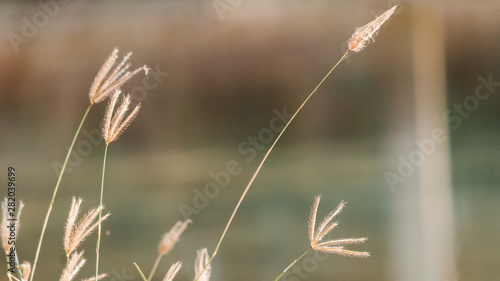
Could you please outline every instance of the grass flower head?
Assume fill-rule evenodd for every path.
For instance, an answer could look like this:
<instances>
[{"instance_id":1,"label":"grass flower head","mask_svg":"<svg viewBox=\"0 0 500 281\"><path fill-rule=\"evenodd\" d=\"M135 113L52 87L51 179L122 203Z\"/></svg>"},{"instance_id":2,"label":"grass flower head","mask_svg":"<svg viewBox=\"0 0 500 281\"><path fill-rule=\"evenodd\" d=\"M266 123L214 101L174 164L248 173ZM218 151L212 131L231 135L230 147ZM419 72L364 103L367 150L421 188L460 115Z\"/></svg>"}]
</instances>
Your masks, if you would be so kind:
<instances>
[{"instance_id":1,"label":"grass flower head","mask_svg":"<svg viewBox=\"0 0 500 281\"><path fill-rule=\"evenodd\" d=\"M197 256L195 262L195 280L202 281L209 281L211 273L211 265L207 265L209 260L209 257L207 248L204 248L197 251ZM205 266L206 266L208 267L204 270ZM197 280L196 276L199 276Z\"/></svg>"},{"instance_id":2,"label":"grass flower head","mask_svg":"<svg viewBox=\"0 0 500 281\"><path fill-rule=\"evenodd\" d=\"M59 280L62 281L71 281L76 275L86 262L86 259L83 258L83 255L84 251L80 252L80 253L76 252L72 255L71 256Z\"/></svg>"},{"instance_id":3,"label":"grass flower head","mask_svg":"<svg viewBox=\"0 0 500 281\"><path fill-rule=\"evenodd\" d=\"M118 50L116 47L103 65L95 78L89 92L90 104L98 103L104 100L116 90L118 89L130 79L141 71L144 71L147 76L150 69L145 65L132 71L127 71L130 66L127 62L132 54L131 52L127 53L123 58L121 62L112 69L116 63L118 58Z\"/></svg>"},{"instance_id":4,"label":"grass flower head","mask_svg":"<svg viewBox=\"0 0 500 281\"><path fill-rule=\"evenodd\" d=\"M98 224L106 219L110 215L109 213L94 222L99 214L103 207L99 207L91 209L77 224L76 221L79 213L79 209L82 202L80 197L77 201L74 196L72 202L69 214L66 224L65 228L64 241L64 247L66 252L66 256L69 258L71 254L91 233L98 225Z\"/></svg>"},{"instance_id":5,"label":"grass flower head","mask_svg":"<svg viewBox=\"0 0 500 281\"><path fill-rule=\"evenodd\" d=\"M105 141L107 146L112 142L118 139L118 138L131 123L138 113L141 105L140 102L125 119L125 117L130 105L131 101L131 95L126 95L123 99L122 103L115 112L115 107L119 96L120 96L121 91L117 89L112 96L108 105L105 116L104 124L102 130L103 137Z\"/></svg>"},{"instance_id":6,"label":"grass flower head","mask_svg":"<svg viewBox=\"0 0 500 281\"><path fill-rule=\"evenodd\" d=\"M22 279L23 281L27 281L29 278L31 271L31 265L28 261L24 261L20 266L19 264L18 271L19 269L22 273Z\"/></svg>"},{"instance_id":7,"label":"grass flower head","mask_svg":"<svg viewBox=\"0 0 500 281\"><path fill-rule=\"evenodd\" d=\"M159 254L164 255L168 253L173 247L179 239L179 238L183 232L184 232L191 220L187 220L183 222L181 221L177 221L175 225L170 229L170 231L164 234L158 246L158 250Z\"/></svg>"},{"instance_id":8,"label":"grass flower head","mask_svg":"<svg viewBox=\"0 0 500 281\"><path fill-rule=\"evenodd\" d=\"M348 41L348 45L349 51L359 52L363 50L370 42L374 41L374 37L377 35L377 31L379 30L383 23L387 21L394 12L397 7L397 5L391 8L378 17L376 19L365 25L356 29L354 33Z\"/></svg>"},{"instance_id":9,"label":"grass flower head","mask_svg":"<svg viewBox=\"0 0 500 281\"><path fill-rule=\"evenodd\" d=\"M172 281L178 272L181 268L182 266L182 262L178 261L177 262L173 264L167 273L163 280L164 281Z\"/></svg>"},{"instance_id":10,"label":"grass flower head","mask_svg":"<svg viewBox=\"0 0 500 281\"><path fill-rule=\"evenodd\" d=\"M310 244L312 249L318 251L346 256L357 257L369 257L369 252L361 252L348 250L344 249L342 245L349 244L355 244L364 243L368 238L350 238L331 240L323 242L323 238L334 228L338 225L338 222L332 221L342 210L347 202L342 201L337 207L337 208L328 214L323 220L316 230L315 228L317 212L320 200L320 195L316 196L311 210L309 224L309 234Z\"/></svg>"}]
</instances>

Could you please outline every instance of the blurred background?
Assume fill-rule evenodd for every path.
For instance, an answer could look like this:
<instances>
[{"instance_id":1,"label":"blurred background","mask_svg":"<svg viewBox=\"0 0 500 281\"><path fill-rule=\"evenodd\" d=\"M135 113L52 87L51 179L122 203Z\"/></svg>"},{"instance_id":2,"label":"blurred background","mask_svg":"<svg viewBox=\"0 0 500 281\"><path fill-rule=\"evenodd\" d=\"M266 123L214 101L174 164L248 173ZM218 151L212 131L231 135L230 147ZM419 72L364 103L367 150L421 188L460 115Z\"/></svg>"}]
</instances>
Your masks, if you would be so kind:
<instances>
[{"instance_id":1,"label":"blurred background","mask_svg":"<svg viewBox=\"0 0 500 281\"><path fill-rule=\"evenodd\" d=\"M146 64L153 69L149 79L140 74L122 88L134 95L134 102L142 102L141 112L126 132L109 147L103 201L112 215L103 225L100 270L111 274L107 280L141 280L132 263L136 262L148 273L155 260L159 239L177 221L189 217L193 222L172 251L162 261L154 280L161 280L173 261L182 260L185 265L175 280L193 280L196 250L206 246L211 254L240 195L277 133L269 129L283 113L292 114L346 50L346 41L354 31L394 5L400 5L391 19L381 29L375 43L342 63L306 105L278 143L246 197L214 261L212 280L271 280L308 248L307 225L310 207L316 194L323 194L318 216L322 218L342 200L350 202L339 216L340 223L330 238L369 237L367 243L347 248L371 253L372 257L364 259L309 254L282 280L498 280L500 276L499 174L500 109L499 1L248 1L242 0L114 1L1 1L0 8L0 159L2 186L6 186L8 165L16 167L17 197L25 202L17 245L21 260L33 261L42 224L57 178L57 165L63 162L74 132L88 104L88 90L97 72L114 47L119 47L121 55L132 50L132 69ZM72 196L84 197L84 210L98 204L104 146L98 135L106 102L93 106L79 136L52 213L35 278L48 281L58 278L66 262L61 239ZM213 175L226 170L228 163L237 163L241 171L230 177L227 186L200 198L206 185L215 182ZM79 278L94 275L95 233L83 245L88 261ZM5 276L5 267L1 266L0 276Z\"/></svg>"}]
</instances>

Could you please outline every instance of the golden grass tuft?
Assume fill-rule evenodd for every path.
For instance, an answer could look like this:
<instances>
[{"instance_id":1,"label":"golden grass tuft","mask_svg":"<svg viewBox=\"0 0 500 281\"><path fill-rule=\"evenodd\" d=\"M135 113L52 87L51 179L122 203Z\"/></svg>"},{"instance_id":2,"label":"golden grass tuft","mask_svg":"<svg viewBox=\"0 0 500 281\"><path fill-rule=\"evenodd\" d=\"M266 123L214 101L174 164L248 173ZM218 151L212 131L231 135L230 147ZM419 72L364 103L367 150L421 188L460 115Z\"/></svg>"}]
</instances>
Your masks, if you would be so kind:
<instances>
[{"instance_id":1,"label":"golden grass tuft","mask_svg":"<svg viewBox=\"0 0 500 281\"><path fill-rule=\"evenodd\" d=\"M60 281L71 281L76 275L86 262L86 259L83 258L83 255L84 251L79 252L81 253L76 252L72 254L68 261L66 266L59 280Z\"/></svg>"},{"instance_id":2,"label":"golden grass tuft","mask_svg":"<svg viewBox=\"0 0 500 281\"><path fill-rule=\"evenodd\" d=\"M207 248L203 248L197 251L197 256L195 262L195 277L199 275L198 281L209 281L211 274L211 265L208 264L209 258L208 252ZM205 270L205 266L207 266L206 268Z\"/></svg>"},{"instance_id":3,"label":"golden grass tuft","mask_svg":"<svg viewBox=\"0 0 500 281\"><path fill-rule=\"evenodd\" d=\"M183 222L181 221L177 221L175 225L170 229L170 231L164 234L161 241L158 246L158 250L159 254L164 255L168 253L178 241L180 236L185 230L187 228L188 224L192 222L192 221L188 219Z\"/></svg>"},{"instance_id":4,"label":"golden grass tuft","mask_svg":"<svg viewBox=\"0 0 500 281\"><path fill-rule=\"evenodd\" d=\"M92 232L97 227L100 222L104 221L110 215L109 213L94 222L99 214L99 213L104 207L100 206L92 209L77 223L76 222L79 212L80 206L82 202L81 198L77 199L73 197L71 206L69 214L67 220L65 228L64 239L64 249L65 249L67 258L69 258L71 254Z\"/></svg>"},{"instance_id":5,"label":"golden grass tuft","mask_svg":"<svg viewBox=\"0 0 500 281\"><path fill-rule=\"evenodd\" d=\"M178 261L177 262L173 264L167 273L163 280L164 281L172 281L178 272L181 268L182 266L182 262Z\"/></svg>"},{"instance_id":6,"label":"golden grass tuft","mask_svg":"<svg viewBox=\"0 0 500 281\"><path fill-rule=\"evenodd\" d=\"M316 230L315 227L318 207L320 200L320 195L316 196L311 210L309 222L309 234L310 244L312 249L318 251L346 256L357 257L368 257L371 255L367 252L361 252L348 250L344 249L342 245L347 244L357 244L364 243L368 238L350 238L331 240L322 243L323 238L335 228L339 224L336 221L332 221L342 210L347 202L342 201L337 207L337 208L328 214L323 220Z\"/></svg>"},{"instance_id":7,"label":"golden grass tuft","mask_svg":"<svg viewBox=\"0 0 500 281\"><path fill-rule=\"evenodd\" d=\"M114 111L118 98L121 92L120 90L116 90L112 96L108 105L105 115L104 124L102 130L103 137L107 145L112 142L118 139L121 134L130 124L137 115L140 109L141 103L138 104L126 118L125 117L126 112L129 108L131 101L131 95L126 95L123 99L122 103L114 113Z\"/></svg>"},{"instance_id":8,"label":"golden grass tuft","mask_svg":"<svg viewBox=\"0 0 500 281\"><path fill-rule=\"evenodd\" d=\"M150 69L145 65L132 71L127 71L130 66L127 62L131 56L131 52L127 53L119 64L111 71L112 68L115 64L118 58L118 50L116 47L103 65L95 78L89 92L90 104L98 103L104 100L116 90L120 88L123 84L141 71L145 72L147 76Z\"/></svg>"},{"instance_id":9,"label":"golden grass tuft","mask_svg":"<svg viewBox=\"0 0 500 281\"><path fill-rule=\"evenodd\" d=\"M154 264L147 280L151 281L154 274L160 262L162 257L168 253L174 246L178 241L180 237L187 227L189 223L193 223L189 218L183 222L178 220L173 227L166 233L163 236L158 246L158 252L159 254Z\"/></svg>"},{"instance_id":10,"label":"golden grass tuft","mask_svg":"<svg viewBox=\"0 0 500 281\"><path fill-rule=\"evenodd\" d=\"M19 264L18 271L19 269L22 273L22 279L23 281L27 281L29 278L31 271L31 265L28 261L24 261L20 266Z\"/></svg>"},{"instance_id":11,"label":"golden grass tuft","mask_svg":"<svg viewBox=\"0 0 500 281\"><path fill-rule=\"evenodd\" d=\"M349 51L359 52L363 50L370 42L374 41L374 38L377 34L377 32L383 24L383 23L387 21L394 12L397 7L397 5L391 8L378 17L376 19L365 25L356 29L354 33L348 41Z\"/></svg>"}]
</instances>

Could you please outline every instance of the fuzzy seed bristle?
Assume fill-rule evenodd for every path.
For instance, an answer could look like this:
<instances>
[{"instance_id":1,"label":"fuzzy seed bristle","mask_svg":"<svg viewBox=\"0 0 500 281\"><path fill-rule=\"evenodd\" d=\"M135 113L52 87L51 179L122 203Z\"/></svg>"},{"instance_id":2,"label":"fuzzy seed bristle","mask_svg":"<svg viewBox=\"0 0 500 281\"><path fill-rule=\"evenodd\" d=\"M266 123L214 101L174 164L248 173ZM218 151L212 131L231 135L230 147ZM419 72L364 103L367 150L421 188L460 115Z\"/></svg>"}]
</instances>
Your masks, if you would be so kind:
<instances>
[{"instance_id":1,"label":"fuzzy seed bristle","mask_svg":"<svg viewBox=\"0 0 500 281\"><path fill-rule=\"evenodd\" d=\"M172 281L178 272L181 268L182 266L182 262L178 261L177 262L173 264L167 273L163 280L164 281Z\"/></svg>"},{"instance_id":2,"label":"fuzzy seed bristle","mask_svg":"<svg viewBox=\"0 0 500 281\"><path fill-rule=\"evenodd\" d=\"M73 196L72 203L66 224L65 228L64 239L64 247L66 252L66 256L69 258L72 252L76 250L79 245L93 232L100 222L104 221L110 215L109 213L99 219L95 223L94 221L97 217L104 207L99 207L91 209L78 223L76 223L77 217L79 213L79 209L82 202L81 197L77 200Z\"/></svg>"},{"instance_id":3,"label":"fuzzy seed bristle","mask_svg":"<svg viewBox=\"0 0 500 281\"><path fill-rule=\"evenodd\" d=\"M361 27L357 28L354 33L348 41L348 45L349 51L359 52L363 50L370 42L374 41L374 38L377 34L377 32L383 24L383 23L387 21L394 12L397 7L397 4L390 9L385 12L374 20L367 24Z\"/></svg>"},{"instance_id":4,"label":"fuzzy seed bristle","mask_svg":"<svg viewBox=\"0 0 500 281\"><path fill-rule=\"evenodd\" d=\"M171 228L169 232L165 233L158 247L158 251L160 255L164 255L168 253L173 247L179 239L180 235L184 232L191 220L187 219L189 220L187 220L183 222L179 221Z\"/></svg>"},{"instance_id":5,"label":"fuzzy seed bristle","mask_svg":"<svg viewBox=\"0 0 500 281\"><path fill-rule=\"evenodd\" d=\"M145 65L132 71L127 71L130 66L127 62L132 54L131 52L127 53L119 64L112 70L118 58L118 50L116 47L105 62L99 71L94 80L89 92L90 104L98 103L104 100L116 90L141 71L144 71L145 75L148 75L150 69Z\"/></svg>"},{"instance_id":6,"label":"fuzzy seed bristle","mask_svg":"<svg viewBox=\"0 0 500 281\"><path fill-rule=\"evenodd\" d=\"M329 213L322 221L317 229L314 229L315 225L318 207L320 200L320 195L316 196L311 210L309 222L309 235L311 248L316 251L320 251L322 252L336 254L353 257L369 257L369 252L358 252L344 249L342 245L351 244L357 244L364 243L368 238L351 238L339 239L322 242L323 238L335 227L339 224L332 220L341 212L347 202L343 201L338 205L336 209Z\"/></svg>"},{"instance_id":7,"label":"fuzzy seed bristle","mask_svg":"<svg viewBox=\"0 0 500 281\"><path fill-rule=\"evenodd\" d=\"M116 103L121 92L118 88L112 96L108 105L105 115L104 122L102 130L103 137L107 145L112 142L118 139L118 138L125 130L131 123L137 115L141 106L140 102L125 119L125 115L128 110L131 103L131 95L126 95L123 99L122 103L115 112Z\"/></svg>"},{"instance_id":8,"label":"fuzzy seed bristle","mask_svg":"<svg viewBox=\"0 0 500 281\"><path fill-rule=\"evenodd\" d=\"M207 263L209 262L209 257L207 248L203 248L197 251L197 256L195 262L195 276L194 281L209 281L211 273L211 265ZM199 276L197 279L195 278L198 276Z\"/></svg>"}]
</instances>

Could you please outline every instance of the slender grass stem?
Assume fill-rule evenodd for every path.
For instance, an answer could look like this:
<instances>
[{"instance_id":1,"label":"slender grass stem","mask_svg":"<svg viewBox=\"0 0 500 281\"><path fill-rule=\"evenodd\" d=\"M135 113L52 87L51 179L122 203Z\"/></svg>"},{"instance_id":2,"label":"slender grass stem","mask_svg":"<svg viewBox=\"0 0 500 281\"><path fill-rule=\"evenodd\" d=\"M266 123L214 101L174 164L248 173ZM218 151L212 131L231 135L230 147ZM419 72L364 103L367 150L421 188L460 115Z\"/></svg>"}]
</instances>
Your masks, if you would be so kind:
<instances>
[{"instance_id":1,"label":"slender grass stem","mask_svg":"<svg viewBox=\"0 0 500 281\"><path fill-rule=\"evenodd\" d=\"M101 185L100 194L100 201L99 205L100 207L99 218L98 231L98 235L96 249L96 266L95 281L99 280L98 279L99 256L100 250L101 230L101 226L103 199L104 182L105 170L107 154L108 149L108 145L106 143L105 151L104 151L102 175Z\"/></svg>"},{"instance_id":2,"label":"slender grass stem","mask_svg":"<svg viewBox=\"0 0 500 281\"><path fill-rule=\"evenodd\" d=\"M83 124L92 106L92 104L88 106L88 107L84 114L75 134L69 148L64 162L58 178L48 210L45 218L41 233L34 260L33 265L31 272L30 281L33 281L41 247L48 222L52 209L58 189L62 179L69 157L70 156L77 138L79 134Z\"/></svg>"},{"instance_id":3,"label":"slender grass stem","mask_svg":"<svg viewBox=\"0 0 500 281\"><path fill-rule=\"evenodd\" d=\"M141 278L145 281L146 281L146 278L141 270L138 265L134 262L134 264L139 272L141 276Z\"/></svg>"},{"instance_id":4,"label":"slender grass stem","mask_svg":"<svg viewBox=\"0 0 500 281\"><path fill-rule=\"evenodd\" d=\"M159 254L155 262L149 275L147 279L147 281L151 281L154 274L163 256L162 254Z\"/></svg>"},{"instance_id":5,"label":"slender grass stem","mask_svg":"<svg viewBox=\"0 0 500 281\"><path fill-rule=\"evenodd\" d=\"M308 250L304 252L301 256L291 263L288 267L284 269L282 273L277 276L274 280L274 281L278 281L290 268L294 266L296 262L297 262L308 253L311 249L310 247Z\"/></svg>"},{"instance_id":6,"label":"slender grass stem","mask_svg":"<svg viewBox=\"0 0 500 281\"><path fill-rule=\"evenodd\" d=\"M319 83L315 88L304 101L284 127L267 152L244 190L242 195L239 200L228 222L213 253L210 259L202 271L197 278L196 281L199 279L207 267L215 257L221 244L230 225L240 205L243 200L256 177L260 171L264 163L276 144L290 124L294 119L302 108L317 90L330 75L333 71L347 56L350 51L348 50L331 69Z\"/></svg>"}]
</instances>

